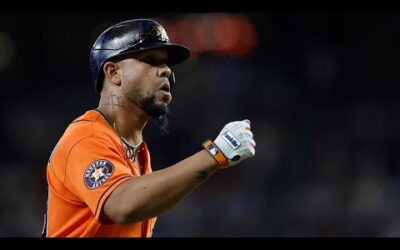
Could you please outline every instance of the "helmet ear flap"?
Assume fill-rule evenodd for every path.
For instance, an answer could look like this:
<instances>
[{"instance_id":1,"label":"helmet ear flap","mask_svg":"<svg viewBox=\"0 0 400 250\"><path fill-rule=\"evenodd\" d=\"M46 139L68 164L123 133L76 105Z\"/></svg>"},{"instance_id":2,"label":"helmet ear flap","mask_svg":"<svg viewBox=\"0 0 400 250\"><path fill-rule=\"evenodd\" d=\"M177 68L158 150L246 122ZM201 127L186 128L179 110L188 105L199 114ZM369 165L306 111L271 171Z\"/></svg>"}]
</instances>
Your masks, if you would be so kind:
<instances>
[{"instance_id":1,"label":"helmet ear flap","mask_svg":"<svg viewBox=\"0 0 400 250\"><path fill-rule=\"evenodd\" d=\"M174 72L171 72L171 73L168 79L170 84L171 89L174 87L175 83L175 76Z\"/></svg>"}]
</instances>

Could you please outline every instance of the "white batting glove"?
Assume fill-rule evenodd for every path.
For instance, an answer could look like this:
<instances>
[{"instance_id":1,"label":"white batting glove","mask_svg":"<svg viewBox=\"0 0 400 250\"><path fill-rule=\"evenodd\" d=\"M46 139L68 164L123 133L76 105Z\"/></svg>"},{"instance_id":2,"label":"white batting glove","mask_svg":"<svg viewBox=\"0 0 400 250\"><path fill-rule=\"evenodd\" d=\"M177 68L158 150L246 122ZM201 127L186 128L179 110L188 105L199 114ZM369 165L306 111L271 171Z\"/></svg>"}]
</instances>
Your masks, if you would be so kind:
<instances>
[{"instance_id":1,"label":"white batting glove","mask_svg":"<svg viewBox=\"0 0 400 250\"><path fill-rule=\"evenodd\" d=\"M253 138L253 134L250 129L250 121L246 119L242 121L236 121L226 124L217 137L214 141L208 140L203 143L204 148L210 153L217 162L219 167L224 168L235 165L244 160L255 155L255 148L256 144Z\"/></svg>"}]
</instances>

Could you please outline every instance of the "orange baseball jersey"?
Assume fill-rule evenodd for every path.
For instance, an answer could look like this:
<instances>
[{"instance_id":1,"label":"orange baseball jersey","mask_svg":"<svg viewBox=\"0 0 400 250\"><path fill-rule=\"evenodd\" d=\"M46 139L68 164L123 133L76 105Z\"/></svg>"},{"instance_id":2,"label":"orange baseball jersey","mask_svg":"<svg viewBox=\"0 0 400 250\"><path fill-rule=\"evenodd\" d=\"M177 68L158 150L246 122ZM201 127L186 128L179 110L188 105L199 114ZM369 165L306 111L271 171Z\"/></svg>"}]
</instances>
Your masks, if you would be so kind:
<instances>
[{"instance_id":1,"label":"orange baseball jersey","mask_svg":"<svg viewBox=\"0 0 400 250\"><path fill-rule=\"evenodd\" d=\"M48 163L47 170L48 193L47 208L47 214L43 231L46 237L151 237L156 217L135 224L117 224L108 219L102 212L105 201L116 188L125 181L131 178L136 178L142 174L151 173L150 154L144 141L141 150L138 155L138 159L143 167L140 174L131 160L126 157L126 147L115 131L98 111L91 109L71 123L53 150Z\"/></svg>"}]
</instances>

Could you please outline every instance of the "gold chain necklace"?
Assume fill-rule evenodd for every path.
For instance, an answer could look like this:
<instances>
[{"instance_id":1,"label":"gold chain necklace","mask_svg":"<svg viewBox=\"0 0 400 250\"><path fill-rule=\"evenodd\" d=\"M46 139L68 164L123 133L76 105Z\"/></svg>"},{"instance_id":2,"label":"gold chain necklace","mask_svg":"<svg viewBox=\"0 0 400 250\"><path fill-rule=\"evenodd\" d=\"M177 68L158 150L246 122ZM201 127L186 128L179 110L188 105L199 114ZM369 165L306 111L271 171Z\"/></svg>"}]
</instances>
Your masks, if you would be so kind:
<instances>
[{"instance_id":1,"label":"gold chain necklace","mask_svg":"<svg viewBox=\"0 0 400 250\"><path fill-rule=\"evenodd\" d=\"M116 126L115 121L113 124L113 127L116 132L119 136L120 138L126 146L126 156L129 160L130 158L133 164L134 163L139 152L141 151L142 147L140 147L143 141L143 139L137 144L136 145L132 145L123 137L119 135L118 129Z\"/></svg>"},{"instance_id":2,"label":"gold chain necklace","mask_svg":"<svg viewBox=\"0 0 400 250\"><path fill-rule=\"evenodd\" d=\"M98 109L95 110L100 113L107 123L109 127L113 129L118 136L125 145L126 147L125 154L127 159L131 159L132 163L134 163L138 154L142 149L141 145L143 141L143 138L138 144L134 145L131 145L124 137L120 136L119 132L114 121L113 125L114 126L112 126L104 114Z\"/></svg>"}]
</instances>

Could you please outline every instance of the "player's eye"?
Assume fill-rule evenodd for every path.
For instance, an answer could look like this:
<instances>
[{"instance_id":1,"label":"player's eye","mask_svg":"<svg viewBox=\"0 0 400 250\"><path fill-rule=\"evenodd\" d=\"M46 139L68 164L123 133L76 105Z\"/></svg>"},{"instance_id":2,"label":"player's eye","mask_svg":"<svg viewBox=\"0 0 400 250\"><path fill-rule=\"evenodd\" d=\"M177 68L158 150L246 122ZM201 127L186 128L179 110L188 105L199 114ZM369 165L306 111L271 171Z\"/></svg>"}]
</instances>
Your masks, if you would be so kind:
<instances>
[{"instance_id":1,"label":"player's eye","mask_svg":"<svg viewBox=\"0 0 400 250\"><path fill-rule=\"evenodd\" d=\"M165 63L166 63L165 60L162 59L151 55L144 57L142 61L150 65L155 66L159 66Z\"/></svg>"}]
</instances>

